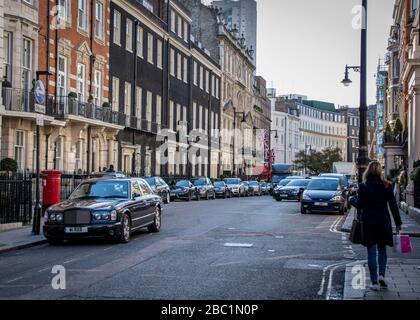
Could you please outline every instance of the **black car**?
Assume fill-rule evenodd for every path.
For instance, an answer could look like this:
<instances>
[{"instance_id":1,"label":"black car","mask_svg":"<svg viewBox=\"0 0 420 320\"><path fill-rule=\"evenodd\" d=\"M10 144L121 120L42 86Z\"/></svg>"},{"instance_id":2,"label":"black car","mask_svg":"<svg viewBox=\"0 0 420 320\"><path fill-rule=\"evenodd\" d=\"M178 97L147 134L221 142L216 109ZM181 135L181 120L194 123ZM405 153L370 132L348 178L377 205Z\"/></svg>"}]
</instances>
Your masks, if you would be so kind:
<instances>
[{"instance_id":1,"label":"black car","mask_svg":"<svg viewBox=\"0 0 420 320\"><path fill-rule=\"evenodd\" d=\"M349 185L349 181L348 177L344 174L332 173L323 173L318 175L321 177L332 178L339 178L341 182L341 184L343 188L343 198L344 196L346 202L345 206L346 210L351 208L350 201L349 203L350 192Z\"/></svg>"},{"instance_id":2,"label":"black car","mask_svg":"<svg viewBox=\"0 0 420 320\"><path fill-rule=\"evenodd\" d=\"M261 196L262 194L262 192L260 184L258 181L249 181L249 194L252 195Z\"/></svg>"},{"instance_id":3,"label":"black car","mask_svg":"<svg viewBox=\"0 0 420 320\"><path fill-rule=\"evenodd\" d=\"M198 193L197 188L192 184L190 180L181 180L170 186L170 200L173 201L177 199L186 200L186 201L190 201L193 199L200 200L200 197Z\"/></svg>"},{"instance_id":4,"label":"black car","mask_svg":"<svg viewBox=\"0 0 420 320\"><path fill-rule=\"evenodd\" d=\"M206 177L200 177L202 178L195 179L193 182L194 186L197 187L198 194L199 198L203 198L207 200L212 199L216 199L216 195L213 184L212 184L210 179Z\"/></svg>"},{"instance_id":5,"label":"black car","mask_svg":"<svg viewBox=\"0 0 420 320\"><path fill-rule=\"evenodd\" d=\"M279 190L283 187L290 183L293 180L289 179L284 179L277 183L277 185L273 188L272 195L274 199L276 199L278 195Z\"/></svg>"},{"instance_id":6,"label":"black car","mask_svg":"<svg viewBox=\"0 0 420 320\"><path fill-rule=\"evenodd\" d=\"M344 188L342 187L341 180L337 178L331 178L317 177L312 179L311 179L307 187L302 196L301 205L301 213L304 214L312 212L335 212L343 215L345 211L345 207L346 201L344 197Z\"/></svg>"},{"instance_id":7,"label":"black car","mask_svg":"<svg viewBox=\"0 0 420 320\"><path fill-rule=\"evenodd\" d=\"M170 188L167 184L162 178L158 177L152 177L148 178L144 178L144 179L149 185L155 194L160 196L162 198L164 203L169 203L170 201Z\"/></svg>"},{"instance_id":8,"label":"black car","mask_svg":"<svg viewBox=\"0 0 420 320\"><path fill-rule=\"evenodd\" d=\"M264 181L262 181L261 183L260 181L260 186L262 195L267 195L269 192L267 185L268 184Z\"/></svg>"},{"instance_id":9,"label":"black car","mask_svg":"<svg viewBox=\"0 0 420 320\"><path fill-rule=\"evenodd\" d=\"M286 200L295 200L300 201L303 193L307 186L310 181L309 179L294 179L289 182L286 186L281 187L276 191L275 200L279 201Z\"/></svg>"},{"instance_id":10,"label":"black car","mask_svg":"<svg viewBox=\"0 0 420 320\"><path fill-rule=\"evenodd\" d=\"M145 180L137 178L122 178L100 179L96 178L84 181L75 189L67 200L59 203L48 208L45 213L45 223L43 229L44 235L51 244L59 243L67 239L108 237L122 243L129 243L131 232L147 227L150 232L159 232L161 225L161 219L162 201L160 197L155 195Z\"/></svg>"},{"instance_id":11,"label":"black car","mask_svg":"<svg viewBox=\"0 0 420 320\"><path fill-rule=\"evenodd\" d=\"M125 174L121 172L109 171L104 171L102 172L94 173L90 175L90 178L101 178L105 179L114 178L126 178L126 176Z\"/></svg>"},{"instance_id":12,"label":"black car","mask_svg":"<svg viewBox=\"0 0 420 320\"><path fill-rule=\"evenodd\" d=\"M216 194L216 197L221 197L226 199L227 198L231 198L232 196L232 195L227 185L224 181L215 181L214 184L214 190Z\"/></svg>"}]
</instances>

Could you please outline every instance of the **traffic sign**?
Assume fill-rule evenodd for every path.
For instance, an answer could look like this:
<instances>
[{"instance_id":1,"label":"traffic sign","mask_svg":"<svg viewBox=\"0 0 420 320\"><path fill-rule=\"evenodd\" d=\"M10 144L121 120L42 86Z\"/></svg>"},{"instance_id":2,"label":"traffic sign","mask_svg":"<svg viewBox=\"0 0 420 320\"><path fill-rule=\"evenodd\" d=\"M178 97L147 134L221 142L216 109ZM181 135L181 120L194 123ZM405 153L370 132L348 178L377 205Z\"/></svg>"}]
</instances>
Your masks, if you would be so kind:
<instances>
[{"instance_id":1,"label":"traffic sign","mask_svg":"<svg viewBox=\"0 0 420 320\"><path fill-rule=\"evenodd\" d=\"M41 80L37 80L35 84L35 99L36 103L40 105L44 105L45 103L46 94L44 85Z\"/></svg>"}]
</instances>

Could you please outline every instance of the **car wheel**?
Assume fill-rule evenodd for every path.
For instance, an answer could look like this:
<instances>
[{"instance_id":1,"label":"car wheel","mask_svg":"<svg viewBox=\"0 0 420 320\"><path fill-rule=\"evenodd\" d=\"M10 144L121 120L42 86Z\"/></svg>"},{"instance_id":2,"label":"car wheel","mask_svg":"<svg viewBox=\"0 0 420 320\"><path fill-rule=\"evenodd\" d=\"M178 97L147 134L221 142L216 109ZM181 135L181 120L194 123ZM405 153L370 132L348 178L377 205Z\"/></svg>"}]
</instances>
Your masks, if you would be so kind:
<instances>
[{"instance_id":1,"label":"car wheel","mask_svg":"<svg viewBox=\"0 0 420 320\"><path fill-rule=\"evenodd\" d=\"M197 194L196 196L198 202L199 200L200 202L201 198L200 194Z\"/></svg>"},{"instance_id":2,"label":"car wheel","mask_svg":"<svg viewBox=\"0 0 420 320\"><path fill-rule=\"evenodd\" d=\"M63 241L62 239L48 238L47 237L47 242L51 245L60 245L64 242Z\"/></svg>"},{"instance_id":3,"label":"car wheel","mask_svg":"<svg viewBox=\"0 0 420 320\"><path fill-rule=\"evenodd\" d=\"M209 196L207 191L206 193L206 197L205 195L206 200L209 200Z\"/></svg>"},{"instance_id":4,"label":"car wheel","mask_svg":"<svg viewBox=\"0 0 420 320\"><path fill-rule=\"evenodd\" d=\"M283 200L279 197L275 197L276 201L280 202Z\"/></svg>"},{"instance_id":5,"label":"car wheel","mask_svg":"<svg viewBox=\"0 0 420 320\"><path fill-rule=\"evenodd\" d=\"M159 207L156 207L155 210L155 215L153 224L148 227L148 231L154 233L156 233L160 231L161 225L161 211Z\"/></svg>"},{"instance_id":6,"label":"car wheel","mask_svg":"<svg viewBox=\"0 0 420 320\"><path fill-rule=\"evenodd\" d=\"M131 233L131 222L129 217L125 212L122 216L121 225L122 225L122 229L118 239L118 242L123 243L127 243L130 241Z\"/></svg>"},{"instance_id":7,"label":"car wheel","mask_svg":"<svg viewBox=\"0 0 420 320\"><path fill-rule=\"evenodd\" d=\"M171 198L169 193L166 193L166 200L164 201L167 205L168 204L171 202Z\"/></svg>"},{"instance_id":8,"label":"car wheel","mask_svg":"<svg viewBox=\"0 0 420 320\"><path fill-rule=\"evenodd\" d=\"M344 207L339 210L339 215L344 215L345 213L345 206L342 206Z\"/></svg>"},{"instance_id":9,"label":"car wheel","mask_svg":"<svg viewBox=\"0 0 420 320\"><path fill-rule=\"evenodd\" d=\"M306 209L302 208L301 209L301 214L307 214L307 213Z\"/></svg>"}]
</instances>

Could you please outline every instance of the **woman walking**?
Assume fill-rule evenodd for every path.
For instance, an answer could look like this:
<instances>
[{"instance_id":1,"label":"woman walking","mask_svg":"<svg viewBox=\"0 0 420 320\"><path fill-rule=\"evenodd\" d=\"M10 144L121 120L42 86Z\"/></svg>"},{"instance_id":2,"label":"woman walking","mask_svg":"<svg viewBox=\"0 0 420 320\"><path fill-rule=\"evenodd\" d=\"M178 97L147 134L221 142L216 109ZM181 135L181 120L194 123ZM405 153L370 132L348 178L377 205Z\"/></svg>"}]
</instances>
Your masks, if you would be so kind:
<instances>
[{"instance_id":1,"label":"woman walking","mask_svg":"<svg viewBox=\"0 0 420 320\"><path fill-rule=\"evenodd\" d=\"M357 203L354 203L361 213L361 219L363 227L363 245L367 247L368 255L368 264L371 281L371 289L377 291L381 288L387 289L387 284L385 280L385 274L387 262L387 246L393 246L393 235L391 219L388 208L390 209L396 226L396 232L400 234L402 223L399 211L392 187L390 182L385 179L381 165L378 161L373 161L368 166L363 176L363 182L359 187ZM378 263L379 265L379 278L378 275Z\"/></svg>"}]
</instances>

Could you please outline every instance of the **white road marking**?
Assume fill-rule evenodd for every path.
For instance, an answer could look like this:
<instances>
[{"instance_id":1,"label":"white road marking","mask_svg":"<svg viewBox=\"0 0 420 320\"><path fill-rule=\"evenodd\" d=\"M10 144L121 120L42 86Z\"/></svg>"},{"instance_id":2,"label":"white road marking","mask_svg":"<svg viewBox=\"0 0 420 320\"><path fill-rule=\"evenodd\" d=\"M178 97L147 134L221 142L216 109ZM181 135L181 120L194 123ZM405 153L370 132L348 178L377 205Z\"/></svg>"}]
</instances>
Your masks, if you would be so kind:
<instances>
[{"instance_id":1,"label":"white road marking","mask_svg":"<svg viewBox=\"0 0 420 320\"><path fill-rule=\"evenodd\" d=\"M76 260L77 259L70 259L72 260L68 260L64 262L63 263L63 264L67 264L72 262Z\"/></svg>"},{"instance_id":2,"label":"white road marking","mask_svg":"<svg viewBox=\"0 0 420 320\"><path fill-rule=\"evenodd\" d=\"M268 250L268 252L275 252L275 250Z\"/></svg>"},{"instance_id":3,"label":"white road marking","mask_svg":"<svg viewBox=\"0 0 420 320\"><path fill-rule=\"evenodd\" d=\"M225 243L224 246L227 247L239 247L248 248L253 247L253 244L245 243Z\"/></svg>"},{"instance_id":4,"label":"white road marking","mask_svg":"<svg viewBox=\"0 0 420 320\"><path fill-rule=\"evenodd\" d=\"M38 271L38 273L39 273L49 270L49 267L45 267L47 268L44 268Z\"/></svg>"},{"instance_id":5,"label":"white road marking","mask_svg":"<svg viewBox=\"0 0 420 320\"><path fill-rule=\"evenodd\" d=\"M22 275L21 277L18 277L8 281L7 283L10 283L23 279Z\"/></svg>"},{"instance_id":6,"label":"white road marking","mask_svg":"<svg viewBox=\"0 0 420 320\"><path fill-rule=\"evenodd\" d=\"M285 237L283 236L277 236L274 238L279 239L283 239Z\"/></svg>"}]
</instances>

